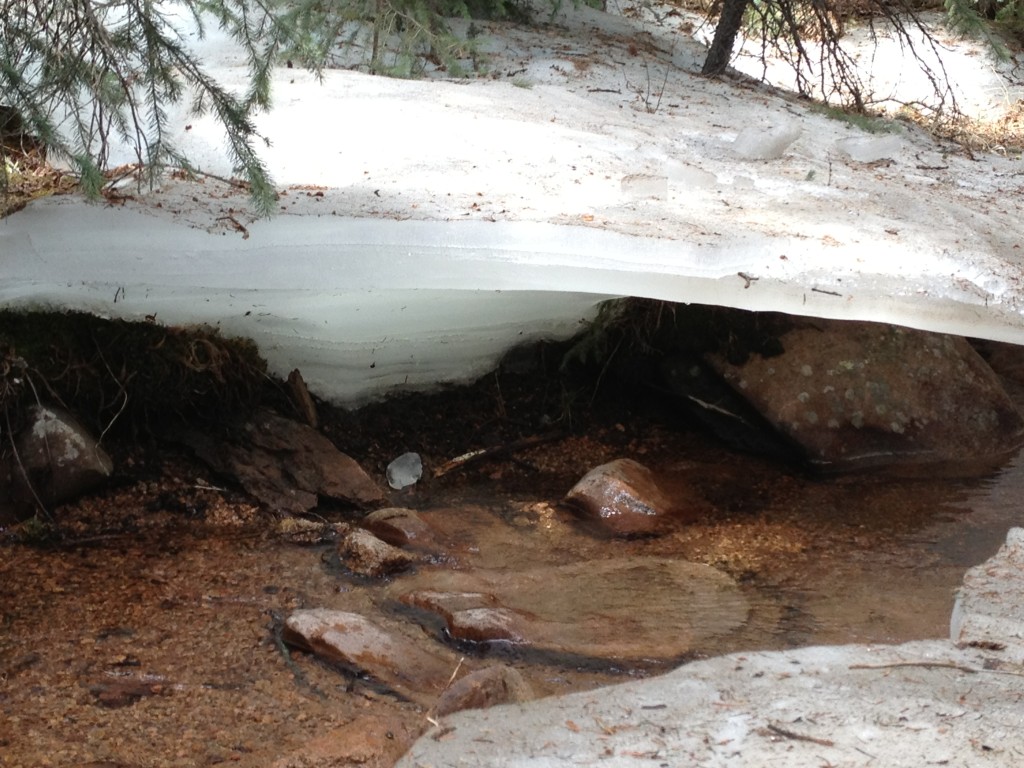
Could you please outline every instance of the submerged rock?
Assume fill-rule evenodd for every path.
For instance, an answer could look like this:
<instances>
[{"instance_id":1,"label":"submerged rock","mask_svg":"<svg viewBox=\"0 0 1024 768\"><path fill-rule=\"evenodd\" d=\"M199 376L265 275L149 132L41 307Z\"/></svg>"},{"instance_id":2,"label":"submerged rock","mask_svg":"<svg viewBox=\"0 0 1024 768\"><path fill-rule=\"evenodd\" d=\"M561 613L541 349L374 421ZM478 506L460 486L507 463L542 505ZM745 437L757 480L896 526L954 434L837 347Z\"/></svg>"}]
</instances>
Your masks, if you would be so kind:
<instances>
[{"instance_id":1,"label":"submerged rock","mask_svg":"<svg viewBox=\"0 0 1024 768\"><path fill-rule=\"evenodd\" d=\"M29 410L29 422L17 439L17 459L11 468L15 497L27 501L37 498L46 505L57 504L70 500L100 485L108 479L113 469L113 462L90 433L69 413L58 407L36 405Z\"/></svg>"},{"instance_id":2,"label":"submerged rock","mask_svg":"<svg viewBox=\"0 0 1024 768\"><path fill-rule=\"evenodd\" d=\"M961 591L961 617L954 617L954 640L925 640L896 646L850 645L769 652L748 651L686 664L665 675L566 696L550 696L515 707L459 713L447 720L446 739L421 738L395 767L556 768L585 765L633 765L685 764L733 767L778 765L790 768L817 768L823 765L869 766L973 765L1018 768L1024 748L1020 733L1021 657L1020 572L1024 530L1014 528L998 556L968 573ZM667 757L688 755L689 761L668 763ZM985 626L967 624L984 616ZM1007 600L991 600L992 591Z\"/></svg>"},{"instance_id":3,"label":"submerged rock","mask_svg":"<svg viewBox=\"0 0 1024 768\"><path fill-rule=\"evenodd\" d=\"M595 468L585 475L567 494L565 502L599 523L607 530L616 536L641 536L662 534L669 530L674 522L695 518L708 511L708 506L694 498L671 497L664 492L653 473L641 464L631 459L618 459Z\"/></svg>"},{"instance_id":4,"label":"submerged rock","mask_svg":"<svg viewBox=\"0 0 1024 768\"><path fill-rule=\"evenodd\" d=\"M874 467L937 464L967 468L972 464L990 463L1005 458L1024 443L1024 420L1005 392L997 376L963 338L873 323L820 321L798 323L779 337L785 352L775 357L752 355L744 362L729 361L724 355L709 355L707 359L779 432L801 448L808 463L824 470L845 471Z\"/></svg>"},{"instance_id":5,"label":"submerged rock","mask_svg":"<svg viewBox=\"0 0 1024 768\"><path fill-rule=\"evenodd\" d=\"M642 557L533 568L520 571L434 571L403 579L388 589L404 603L437 613L453 638L474 642L502 641L535 651L611 659L677 660L711 638L724 635L740 627L749 615L750 606L735 581L710 566L666 558Z\"/></svg>"},{"instance_id":6,"label":"submerged rock","mask_svg":"<svg viewBox=\"0 0 1024 768\"><path fill-rule=\"evenodd\" d=\"M416 558L411 554L383 541L368 531L360 529L353 529L346 534L339 543L338 551L346 566L355 573L374 578L379 578L406 569L416 562Z\"/></svg>"},{"instance_id":7,"label":"submerged rock","mask_svg":"<svg viewBox=\"0 0 1024 768\"><path fill-rule=\"evenodd\" d=\"M479 642L505 641L517 644L528 644L530 636L539 634L536 628L532 633L528 625L531 619L527 614L504 607L495 595L478 592L450 592L426 590L407 593L400 599L406 604L436 613L444 619L449 636L458 641Z\"/></svg>"}]
</instances>

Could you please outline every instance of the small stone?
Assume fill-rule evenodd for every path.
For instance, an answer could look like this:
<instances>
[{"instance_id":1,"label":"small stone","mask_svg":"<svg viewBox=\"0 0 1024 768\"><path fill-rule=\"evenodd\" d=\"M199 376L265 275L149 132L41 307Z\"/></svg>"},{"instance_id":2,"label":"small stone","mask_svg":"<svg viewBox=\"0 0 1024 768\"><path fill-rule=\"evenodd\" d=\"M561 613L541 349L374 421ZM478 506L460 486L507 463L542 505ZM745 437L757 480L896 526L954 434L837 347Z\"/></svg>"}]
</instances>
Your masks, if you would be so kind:
<instances>
[{"instance_id":1,"label":"small stone","mask_svg":"<svg viewBox=\"0 0 1024 768\"><path fill-rule=\"evenodd\" d=\"M339 552L346 566L357 574L377 578L406 569L417 561L412 554L393 546L378 538L368 531L361 529L354 529L344 536L339 545Z\"/></svg>"},{"instance_id":2,"label":"small stone","mask_svg":"<svg viewBox=\"0 0 1024 768\"><path fill-rule=\"evenodd\" d=\"M400 490L417 483L421 477L423 468L420 454L413 452L408 452L399 456L390 463L386 470L386 477L389 484L393 489Z\"/></svg>"},{"instance_id":3,"label":"small stone","mask_svg":"<svg viewBox=\"0 0 1024 768\"><path fill-rule=\"evenodd\" d=\"M456 640L471 642L485 642L502 641L522 643L529 633L524 626L530 621L527 617L501 605L493 595L475 592L463 593L452 593L433 591L417 591L402 596L401 601L409 605L438 613L445 621L449 635Z\"/></svg>"},{"instance_id":4,"label":"small stone","mask_svg":"<svg viewBox=\"0 0 1024 768\"><path fill-rule=\"evenodd\" d=\"M614 536L647 536L665 533L673 521L697 511L683 509L664 493L651 470L631 459L618 459L595 468L585 475L567 494L565 502L598 522Z\"/></svg>"},{"instance_id":5,"label":"small stone","mask_svg":"<svg viewBox=\"0 0 1024 768\"><path fill-rule=\"evenodd\" d=\"M406 508L391 507L372 512L363 519L362 523L365 528L387 543L397 547L410 548L422 551L435 552L440 549L436 540L436 531L414 511Z\"/></svg>"},{"instance_id":6,"label":"small stone","mask_svg":"<svg viewBox=\"0 0 1024 768\"><path fill-rule=\"evenodd\" d=\"M442 694L434 708L435 715L439 717L459 711L471 709L484 709L506 703L519 703L531 700L536 697L530 685L517 670L506 665L495 665L478 670L459 679Z\"/></svg>"}]
</instances>

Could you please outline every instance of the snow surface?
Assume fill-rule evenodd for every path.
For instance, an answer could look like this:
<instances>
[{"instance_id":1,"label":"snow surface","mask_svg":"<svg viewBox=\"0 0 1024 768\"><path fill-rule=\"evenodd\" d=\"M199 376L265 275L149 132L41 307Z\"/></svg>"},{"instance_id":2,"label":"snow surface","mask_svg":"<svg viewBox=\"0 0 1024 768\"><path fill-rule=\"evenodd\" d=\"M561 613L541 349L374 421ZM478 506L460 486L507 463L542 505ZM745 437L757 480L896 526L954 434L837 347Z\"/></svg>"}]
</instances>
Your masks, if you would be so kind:
<instances>
[{"instance_id":1,"label":"snow surface","mask_svg":"<svg viewBox=\"0 0 1024 768\"><path fill-rule=\"evenodd\" d=\"M271 144L263 154L282 193L277 216L257 221L242 191L210 176L199 182L169 179L150 193L122 183L122 200L93 205L71 197L48 198L0 222L0 304L60 306L169 323L204 322L255 340L277 374L299 367L314 392L353 405L392 389L472 378L490 368L505 347L541 336L567 336L579 329L603 298L628 295L838 318L870 319L1022 343L1020 162L993 154L970 155L903 122L886 123L891 132L872 134L809 109L806 102L740 78L712 81L695 76L704 48L688 34L693 19L660 5L624 5L613 14L571 7L535 28L477 21L488 57L486 76L466 81L397 81L345 70L327 71L322 83L304 70L281 68L275 73L275 108L258 122ZM952 48L949 69L967 85L961 103L986 114L1016 99L1016 86L971 45ZM172 116L179 143L205 172L226 178L232 173L217 126L181 111ZM217 30L195 44L213 75L235 88L243 86L244 58ZM911 72L905 63L881 68L888 74Z\"/></svg>"}]
</instances>

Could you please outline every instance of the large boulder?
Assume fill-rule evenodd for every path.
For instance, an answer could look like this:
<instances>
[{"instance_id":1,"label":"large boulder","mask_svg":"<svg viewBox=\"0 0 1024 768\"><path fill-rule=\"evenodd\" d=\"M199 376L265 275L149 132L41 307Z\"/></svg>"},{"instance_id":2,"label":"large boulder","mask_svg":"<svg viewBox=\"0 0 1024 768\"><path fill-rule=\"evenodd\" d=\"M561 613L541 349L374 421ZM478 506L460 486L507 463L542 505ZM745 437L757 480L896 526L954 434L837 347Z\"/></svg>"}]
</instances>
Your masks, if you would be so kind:
<instances>
[{"instance_id":1,"label":"large boulder","mask_svg":"<svg viewBox=\"0 0 1024 768\"><path fill-rule=\"evenodd\" d=\"M774 356L751 355L741 363L720 354L709 354L706 359L734 389L745 397L783 437L798 445L808 463L823 470L846 471L882 466L943 465L960 470L991 464L1010 455L1024 443L1024 419L1005 392L998 377L964 338L874 323L815 320L796 323L779 337L784 352Z\"/></svg>"}]
</instances>

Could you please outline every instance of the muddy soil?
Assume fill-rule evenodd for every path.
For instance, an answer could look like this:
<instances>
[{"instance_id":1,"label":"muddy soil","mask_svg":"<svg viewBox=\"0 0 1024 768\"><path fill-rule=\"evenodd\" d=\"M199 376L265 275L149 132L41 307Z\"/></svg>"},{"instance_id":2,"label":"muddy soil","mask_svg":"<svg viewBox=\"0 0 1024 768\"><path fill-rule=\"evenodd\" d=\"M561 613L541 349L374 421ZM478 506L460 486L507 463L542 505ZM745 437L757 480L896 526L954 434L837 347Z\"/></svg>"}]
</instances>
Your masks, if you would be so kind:
<instances>
[{"instance_id":1,"label":"muddy soil","mask_svg":"<svg viewBox=\"0 0 1024 768\"><path fill-rule=\"evenodd\" d=\"M636 555L683 558L713 565L739 580L754 609L745 627L672 662L737 650L848 642L891 643L946 635L954 591L966 569L994 553L1009 526L1024 524L1017 502L1024 488L1024 467L1017 461L980 479L854 477L819 480L772 461L730 452L649 397L640 406L610 394L599 405L561 390L494 375L467 389L396 401L357 412L328 414L324 431L382 480L385 463L406 449L422 452L428 472L414 488L391 492L391 505L411 507L449 535L448 561L463 567L512 568ZM359 612L433 647L445 642L433 626L419 626L386 598L388 584L354 577L339 566L332 544L302 546L279 535L279 519L179 449L161 443L112 445L119 469L112 488L55 511L60 537L45 543L19 543L7 536L0 548L0 766L14 766L391 765L413 737L430 727L426 712L350 670L330 668L280 643L281 620L297 607L324 607ZM599 463L625 455L696 486L715 508L707 516L656 539L613 540L583 526L556 503L582 474ZM668 665L637 660L616 663L519 653L514 649L459 646L453 656L496 657L518 668L539 695L559 694L658 673ZM434 477L431 471L462 453L543 434L546 441ZM320 508L321 519L357 520L349 509Z\"/></svg>"}]
</instances>

